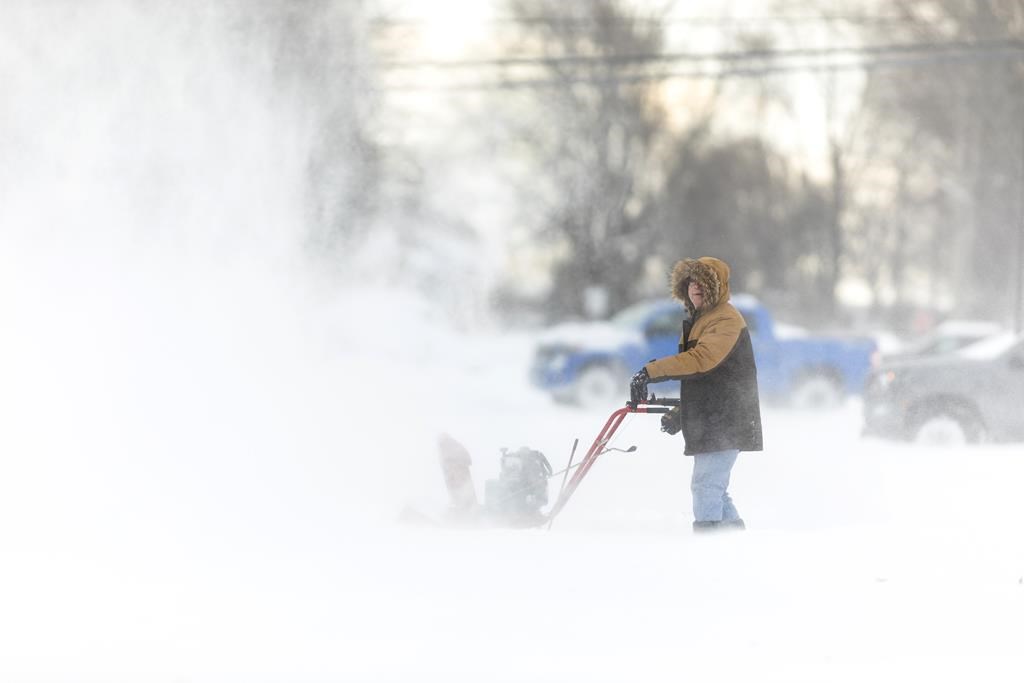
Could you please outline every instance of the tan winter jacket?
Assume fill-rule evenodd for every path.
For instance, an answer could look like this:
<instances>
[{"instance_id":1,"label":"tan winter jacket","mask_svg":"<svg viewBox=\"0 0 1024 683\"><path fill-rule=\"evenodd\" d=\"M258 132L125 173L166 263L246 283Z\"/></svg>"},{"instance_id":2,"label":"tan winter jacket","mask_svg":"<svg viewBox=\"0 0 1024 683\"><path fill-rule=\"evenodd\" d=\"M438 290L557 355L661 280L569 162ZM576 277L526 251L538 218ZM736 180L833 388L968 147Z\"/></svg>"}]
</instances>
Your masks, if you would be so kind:
<instances>
[{"instance_id":1,"label":"tan winter jacket","mask_svg":"<svg viewBox=\"0 0 1024 683\"><path fill-rule=\"evenodd\" d=\"M695 260L688 259L678 262L673 270L671 284L673 296L686 306L691 318L684 323L678 354L651 361L645 367L652 381L681 380L681 403L679 412L688 455L729 449L762 450L762 439L756 369L750 335L743 317L729 302L729 265L713 256ZM701 285L704 292L703 304L698 311L688 297L688 287L691 280Z\"/></svg>"}]
</instances>

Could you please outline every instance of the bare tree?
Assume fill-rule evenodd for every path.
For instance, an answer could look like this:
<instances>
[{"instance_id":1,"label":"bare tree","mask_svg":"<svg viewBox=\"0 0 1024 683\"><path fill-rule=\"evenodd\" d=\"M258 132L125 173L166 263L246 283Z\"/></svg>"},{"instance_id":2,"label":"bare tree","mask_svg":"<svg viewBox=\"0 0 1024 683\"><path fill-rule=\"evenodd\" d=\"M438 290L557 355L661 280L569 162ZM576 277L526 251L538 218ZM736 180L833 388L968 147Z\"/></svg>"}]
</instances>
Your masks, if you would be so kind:
<instances>
[{"instance_id":1,"label":"bare tree","mask_svg":"<svg viewBox=\"0 0 1024 683\"><path fill-rule=\"evenodd\" d=\"M824 307L822 293L817 286L817 271L804 269L800 264L820 253L820 234L829 217L828 193L761 137L748 137L737 140L717 139L706 136L700 141L684 140L667 173L667 181L653 218L663 251L680 255L725 254L736 269L735 289L759 293L788 308L800 311L808 322Z\"/></svg>"},{"instance_id":2,"label":"bare tree","mask_svg":"<svg viewBox=\"0 0 1024 683\"><path fill-rule=\"evenodd\" d=\"M916 269L929 268L932 279L948 283L944 289L959 306L974 315L1005 317L1014 309L1014 280L1021 267L1011 246L1017 244L1024 212L1024 86L1024 55L999 49L995 41L1024 38L1024 3L1020 0L937 0L896 5L905 21L886 27L887 37L933 43L960 41L982 45L968 57L954 61L936 58L913 69L873 71L866 99L876 121L905 141L904 148L918 167L919 192L894 197L893 211L913 216L915 202L928 195L946 209L913 228L935 244L950 246L933 254L940 262L923 260Z\"/></svg>"},{"instance_id":3,"label":"bare tree","mask_svg":"<svg viewBox=\"0 0 1024 683\"><path fill-rule=\"evenodd\" d=\"M522 54L542 55L533 76L546 84L509 95L498 109L508 114L511 135L506 148L526 161L533 174L523 186L525 211L522 220L535 226L535 236L564 255L554 266L552 297L547 310L554 315L604 313L588 305L587 293L601 293L606 311L618 308L634 299L644 258L640 241L643 225L639 219L660 185L658 151L667 133L666 115L655 83L635 71L631 59L639 55L656 55L662 50L663 28L657 13L641 15L616 0L566 4L555 0L514 0L508 5L518 27L510 48ZM507 75L513 81L522 76Z\"/></svg>"}]
</instances>

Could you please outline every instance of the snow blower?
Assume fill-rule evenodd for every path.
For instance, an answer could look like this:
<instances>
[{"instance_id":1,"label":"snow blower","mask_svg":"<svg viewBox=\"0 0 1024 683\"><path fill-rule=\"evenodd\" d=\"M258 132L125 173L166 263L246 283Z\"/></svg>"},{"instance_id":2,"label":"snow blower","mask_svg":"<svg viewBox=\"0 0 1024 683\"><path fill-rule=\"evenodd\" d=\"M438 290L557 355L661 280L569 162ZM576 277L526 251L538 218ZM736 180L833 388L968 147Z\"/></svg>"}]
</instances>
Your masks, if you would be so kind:
<instances>
[{"instance_id":1,"label":"snow blower","mask_svg":"<svg viewBox=\"0 0 1024 683\"><path fill-rule=\"evenodd\" d=\"M439 438L440 459L451 504L447 515L448 521L482 523L495 526L518 527L536 527L547 523L549 530L600 455L610 452L635 452L635 445L625 449L611 448L609 444L626 416L633 413L664 414L680 403L680 399L660 399L654 396L648 397L645 385L640 392L634 391L625 406L614 411L609 417L580 462L573 464L579 440L575 440L567 467L555 472L543 453L525 446L513 451L502 449L498 478L485 482L483 506L477 501L470 471L471 459L468 450L446 433ZM548 503L549 480L562 474L562 482L558 496L548 512L542 512L541 508Z\"/></svg>"}]
</instances>

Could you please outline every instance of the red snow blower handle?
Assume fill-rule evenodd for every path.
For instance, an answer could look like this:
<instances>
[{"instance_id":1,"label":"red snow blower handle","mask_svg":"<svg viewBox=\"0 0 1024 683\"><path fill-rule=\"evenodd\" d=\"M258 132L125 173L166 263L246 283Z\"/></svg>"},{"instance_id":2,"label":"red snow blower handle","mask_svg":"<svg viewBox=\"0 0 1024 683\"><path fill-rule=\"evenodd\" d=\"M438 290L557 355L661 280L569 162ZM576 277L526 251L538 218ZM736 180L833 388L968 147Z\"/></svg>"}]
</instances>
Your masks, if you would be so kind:
<instances>
[{"instance_id":1,"label":"red snow blower handle","mask_svg":"<svg viewBox=\"0 0 1024 683\"><path fill-rule=\"evenodd\" d=\"M606 447L628 413L663 414L669 412L671 408L680 405L680 399L659 399L653 396L645 401L630 401L623 407L613 412L597 436L570 480L563 488L558 498L548 514L549 529L555 518L564 507L597 458L607 450Z\"/></svg>"}]
</instances>

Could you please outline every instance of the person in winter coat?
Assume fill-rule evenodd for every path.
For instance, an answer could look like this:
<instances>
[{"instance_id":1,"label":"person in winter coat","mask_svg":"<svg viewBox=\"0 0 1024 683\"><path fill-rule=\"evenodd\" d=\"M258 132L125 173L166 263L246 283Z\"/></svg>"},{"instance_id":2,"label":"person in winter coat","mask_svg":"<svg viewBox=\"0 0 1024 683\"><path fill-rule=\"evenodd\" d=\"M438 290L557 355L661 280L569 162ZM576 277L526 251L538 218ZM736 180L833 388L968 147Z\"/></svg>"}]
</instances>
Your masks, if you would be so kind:
<instances>
[{"instance_id":1,"label":"person in winter coat","mask_svg":"<svg viewBox=\"0 0 1024 683\"><path fill-rule=\"evenodd\" d=\"M678 354L653 360L634 376L634 384L641 383L645 395L647 382L681 380L681 404L662 417L662 430L672 435L682 430L685 441L685 454L695 456L691 483L695 532L729 528L746 528L728 492L731 471L740 451L759 451L763 448L756 368L749 331L741 314L730 304L729 267L724 261L711 257L678 261L671 275L672 295L688 309L689 317L683 325Z\"/></svg>"}]
</instances>

